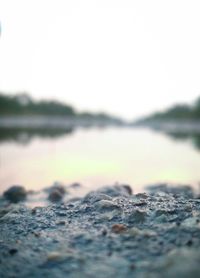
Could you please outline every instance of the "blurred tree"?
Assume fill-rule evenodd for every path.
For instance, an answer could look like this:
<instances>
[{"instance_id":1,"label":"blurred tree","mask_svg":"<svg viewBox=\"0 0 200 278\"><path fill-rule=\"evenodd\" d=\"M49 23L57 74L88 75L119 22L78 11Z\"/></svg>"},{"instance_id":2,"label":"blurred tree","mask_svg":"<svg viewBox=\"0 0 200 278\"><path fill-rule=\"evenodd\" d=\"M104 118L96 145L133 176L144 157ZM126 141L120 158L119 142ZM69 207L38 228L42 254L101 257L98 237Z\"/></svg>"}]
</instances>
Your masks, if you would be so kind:
<instances>
[{"instance_id":1,"label":"blurred tree","mask_svg":"<svg viewBox=\"0 0 200 278\"><path fill-rule=\"evenodd\" d=\"M75 111L74 110L71 106L63 104L59 102L55 101L40 101L36 102L32 100L28 94L24 93L19 94L14 96L8 95L8 96L1 93L0 94L0 115L54 115L71 116L75 115Z\"/></svg>"}]
</instances>

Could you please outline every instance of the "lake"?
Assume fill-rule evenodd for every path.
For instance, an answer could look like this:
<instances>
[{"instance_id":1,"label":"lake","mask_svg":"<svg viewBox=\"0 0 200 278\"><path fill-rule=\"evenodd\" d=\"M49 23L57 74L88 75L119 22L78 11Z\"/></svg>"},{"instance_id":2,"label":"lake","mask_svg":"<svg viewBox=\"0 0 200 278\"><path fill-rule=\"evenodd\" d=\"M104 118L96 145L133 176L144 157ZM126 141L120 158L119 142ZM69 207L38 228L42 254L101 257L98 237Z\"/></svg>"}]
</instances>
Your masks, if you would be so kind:
<instances>
[{"instance_id":1,"label":"lake","mask_svg":"<svg viewBox=\"0 0 200 278\"><path fill-rule=\"evenodd\" d=\"M75 130L71 129L64 131L49 131L19 132L16 130L12 130L2 133L0 137L0 191L2 192L7 188L15 184L20 184L31 190L37 190L51 185L55 181L63 183L67 185L76 182L82 185L75 195L82 195L103 185L110 185L116 183L131 184L135 193L143 190L144 186L162 182L189 184L197 186L200 179L200 152L196 143L193 137L172 135L169 136L146 128L115 127L111 128L80 128Z\"/></svg>"}]
</instances>

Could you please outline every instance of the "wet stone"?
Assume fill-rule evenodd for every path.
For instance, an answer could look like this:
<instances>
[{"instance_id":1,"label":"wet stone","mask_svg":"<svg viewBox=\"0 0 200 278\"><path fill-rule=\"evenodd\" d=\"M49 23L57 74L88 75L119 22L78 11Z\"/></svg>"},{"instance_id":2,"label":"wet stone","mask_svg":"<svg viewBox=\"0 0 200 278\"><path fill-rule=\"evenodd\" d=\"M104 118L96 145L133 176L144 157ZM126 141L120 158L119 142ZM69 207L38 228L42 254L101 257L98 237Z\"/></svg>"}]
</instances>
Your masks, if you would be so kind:
<instances>
[{"instance_id":1,"label":"wet stone","mask_svg":"<svg viewBox=\"0 0 200 278\"><path fill-rule=\"evenodd\" d=\"M66 192L66 187L62 184L58 182L54 182L53 185L52 185L44 190L47 191L49 193L55 190L59 191L63 196L67 191Z\"/></svg>"},{"instance_id":2,"label":"wet stone","mask_svg":"<svg viewBox=\"0 0 200 278\"><path fill-rule=\"evenodd\" d=\"M128 223L143 223L145 220L147 216L147 215L146 211L138 209L133 210L130 214L129 214L127 219Z\"/></svg>"},{"instance_id":3,"label":"wet stone","mask_svg":"<svg viewBox=\"0 0 200 278\"><path fill-rule=\"evenodd\" d=\"M147 193L139 193L135 195L136 198L141 199L147 199L149 197Z\"/></svg>"},{"instance_id":4,"label":"wet stone","mask_svg":"<svg viewBox=\"0 0 200 278\"><path fill-rule=\"evenodd\" d=\"M109 200L101 200L97 202L94 205L96 210L103 212L101 211L105 211L120 210L121 209L120 206Z\"/></svg>"},{"instance_id":5,"label":"wet stone","mask_svg":"<svg viewBox=\"0 0 200 278\"><path fill-rule=\"evenodd\" d=\"M3 196L8 200L13 203L17 203L21 201L24 201L26 199L27 195L27 193L24 187L22 186L16 185L11 187L6 191L4 192Z\"/></svg>"},{"instance_id":6,"label":"wet stone","mask_svg":"<svg viewBox=\"0 0 200 278\"><path fill-rule=\"evenodd\" d=\"M103 193L97 192L91 192L89 193L84 197L82 202L85 203L89 204L93 204L99 201L104 200L110 200L111 202L112 198L111 197Z\"/></svg>"},{"instance_id":7,"label":"wet stone","mask_svg":"<svg viewBox=\"0 0 200 278\"><path fill-rule=\"evenodd\" d=\"M49 193L48 198L48 200L54 203L59 202L63 199L64 195L67 193L66 188L65 186L57 182L56 182L50 187L45 189L45 191Z\"/></svg>"},{"instance_id":8,"label":"wet stone","mask_svg":"<svg viewBox=\"0 0 200 278\"><path fill-rule=\"evenodd\" d=\"M98 192L108 195L111 197L124 196L130 196L132 193L132 188L128 185L115 185L113 186L108 186L102 187L102 188L98 190Z\"/></svg>"},{"instance_id":9,"label":"wet stone","mask_svg":"<svg viewBox=\"0 0 200 278\"><path fill-rule=\"evenodd\" d=\"M55 189L49 193L48 199L52 202L58 202L62 200L63 196L63 195L59 190Z\"/></svg>"}]
</instances>

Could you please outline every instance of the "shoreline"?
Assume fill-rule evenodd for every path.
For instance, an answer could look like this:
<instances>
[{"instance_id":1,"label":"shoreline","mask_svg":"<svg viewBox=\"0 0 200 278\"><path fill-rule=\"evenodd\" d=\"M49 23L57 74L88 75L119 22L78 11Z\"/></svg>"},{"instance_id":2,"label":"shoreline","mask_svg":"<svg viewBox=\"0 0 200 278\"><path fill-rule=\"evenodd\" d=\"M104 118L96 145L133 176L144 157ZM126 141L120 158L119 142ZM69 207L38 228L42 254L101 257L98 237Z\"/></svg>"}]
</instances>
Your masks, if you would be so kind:
<instances>
[{"instance_id":1,"label":"shoreline","mask_svg":"<svg viewBox=\"0 0 200 278\"><path fill-rule=\"evenodd\" d=\"M149 128L158 131L169 133L176 133L185 134L190 133L200 135L200 125L199 121L195 121L181 120L171 119L173 120L155 120L143 122L134 123L132 126L136 128Z\"/></svg>"},{"instance_id":2,"label":"shoreline","mask_svg":"<svg viewBox=\"0 0 200 278\"><path fill-rule=\"evenodd\" d=\"M0 116L0 128L12 128L16 129L19 128L38 129L58 129L75 128L79 127L98 126L125 126L127 125L124 121L114 120L116 119L105 120L103 119L81 118L77 116L72 116L74 117L68 116L55 116L57 115L52 116L50 115L46 116L42 115L19 116L15 115L17 116Z\"/></svg>"}]
</instances>

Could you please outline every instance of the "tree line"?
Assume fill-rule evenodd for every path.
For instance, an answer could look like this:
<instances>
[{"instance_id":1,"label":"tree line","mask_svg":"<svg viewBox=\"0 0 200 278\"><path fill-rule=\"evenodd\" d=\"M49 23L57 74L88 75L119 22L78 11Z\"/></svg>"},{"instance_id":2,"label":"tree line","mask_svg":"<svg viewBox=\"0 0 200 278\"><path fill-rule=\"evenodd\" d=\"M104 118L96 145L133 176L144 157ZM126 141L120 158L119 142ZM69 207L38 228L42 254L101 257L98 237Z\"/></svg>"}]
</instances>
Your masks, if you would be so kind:
<instances>
[{"instance_id":1,"label":"tree line","mask_svg":"<svg viewBox=\"0 0 200 278\"><path fill-rule=\"evenodd\" d=\"M101 113L78 112L70 105L65 104L58 101L52 100L46 100L36 101L31 98L29 94L25 93L20 93L15 95L11 95L5 94L0 92L0 116L32 116L36 115L49 116L61 116L74 117L87 120L114 121L119 123L123 122L119 118L111 116L105 113L99 112Z\"/></svg>"},{"instance_id":2,"label":"tree line","mask_svg":"<svg viewBox=\"0 0 200 278\"><path fill-rule=\"evenodd\" d=\"M70 106L56 101L34 101L28 94L6 95L2 93L0 93L0 115L52 115L50 114L64 115L71 116L75 115L75 111L74 111L73 107Z\"/></svg>"},{"instance_id":3,"label":"tree line","mask_svg":"<svg viewBox=\"0 0 200 278\"><path fill-rule=\"evenodd\" d=\"M178 104L163 111L157 112L150 115L139 120L139 122L143 122L157 120L200 120L200 96L198 99L191 104Z\"/></svg>"}]
</instances>

